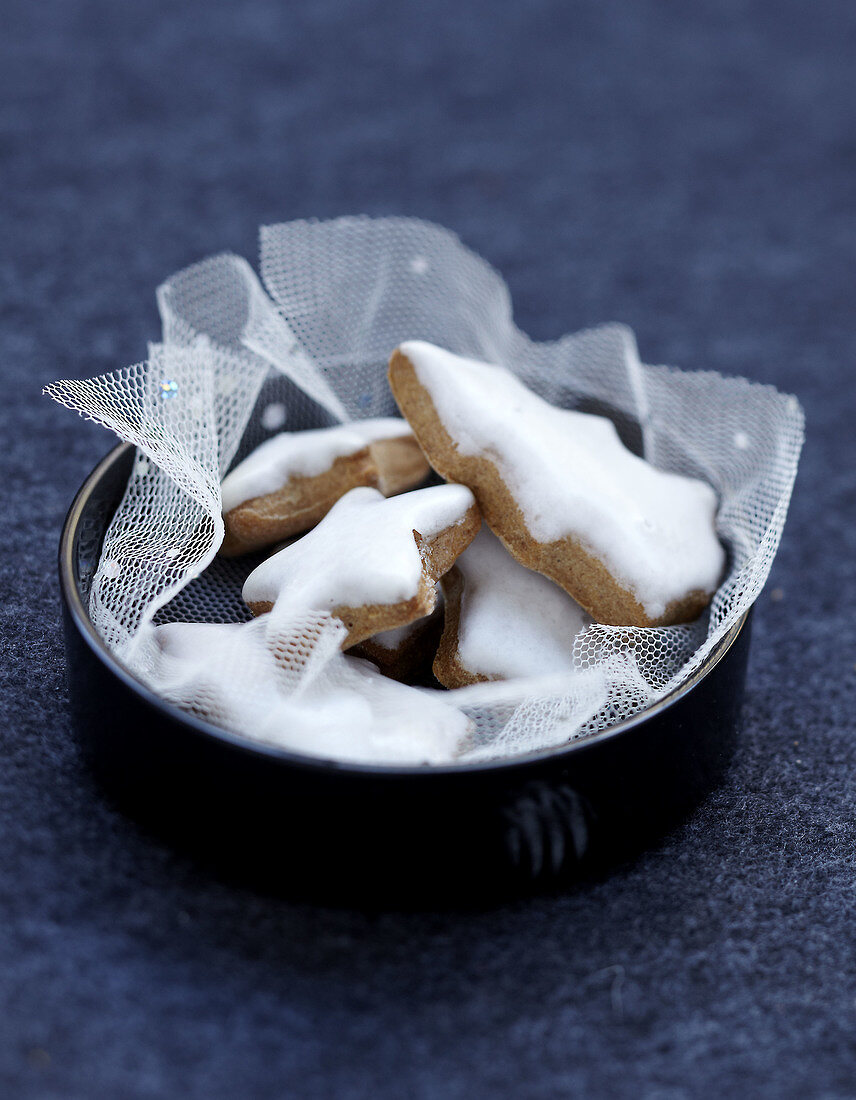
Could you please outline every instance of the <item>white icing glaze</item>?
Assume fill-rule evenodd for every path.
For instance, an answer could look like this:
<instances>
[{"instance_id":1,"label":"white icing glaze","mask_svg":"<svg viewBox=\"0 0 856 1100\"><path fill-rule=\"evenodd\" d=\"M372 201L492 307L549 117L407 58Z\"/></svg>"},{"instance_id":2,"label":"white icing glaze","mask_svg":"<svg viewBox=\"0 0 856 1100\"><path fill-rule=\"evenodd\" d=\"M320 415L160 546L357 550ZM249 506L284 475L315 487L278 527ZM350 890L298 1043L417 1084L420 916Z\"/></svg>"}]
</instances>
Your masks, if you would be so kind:
<instances>
[{"instance_id":1,"label":"white icing glaze","mask_svg":"<svg viewBox=\"0 0 856 1100\"><path fill-rule=\"evenodd\" d=\"M246 501L278 491L293 477L310 477L322 474L339 458L351 455L378 440L413 436L409 426L403 419L392 417L356 421L329 428L281 433L264 442L252 452L224 478L221 487L223 513L227 513Z\"/></svg>"},{"instance_id":2,"label":"white icing glaze","mask_svg":"<svg viewBox=\"0 0 856 1100\"><path fill-rule=\"evenodd\" d=\"M459 485L439 485L389 498L370 487L355 488L341 498L317 527L258 566L246 579L242 596L247 603L276 602L282 593L293 607L328 611L340 606L391 605L417 596L422 573L422 561L412 532L417 531L428 541L447 528L462 522L475 500L469 489Z\"/></svg>"},{"instance_id":3,"label":"white icing glaze","mask_svg":"<svg viewBox=\"0 0 856 1100\"><path fill-rule=\"evenodd\" d=\"M519 505L530 533L544 544L570 535L606 565L614 577L634 594L651 619L663 614L668 604L695 589L713 592L722 572L726 555L715 533L717 499L712 487L698 480L660 471L624 448L610 420L549 405L504 368L461 357L425 342L408 340L400 349L413 364L420 383L428 390L443 425L463 455L485 454L494 464Z\"/></svg>"},{"instance_id":4,"label":"white icing glaze","mask_svg":"<svg viewBox=\"0 0 856 1100\"><path fill-rule=\"evenodd\" d=\"M364 441L369 443L381 440L407 438L413 437L413 433L407 421L400 417L390 417L388 418L371 418L349 422L347 427L361 437Z\"/></svg>"},{"instance_id":5,"label":"white icing glaze","mask_svg":"<svg viewBox=\"0 0 856 1100\"><path fill-rule=\"evenodd\" d=\"M468 671L493 678L508 679L568 672L573 669L572 652L574 638L593 621L568 594L547 578L522 566L505 549L485 524L479 534L455 563L464 580L459 628L458 659Z\"/></svg>"},{"instance_id":6,"label":"white icing glaze","mask_svg":"<svg viewBox=\"0 0 856 1100\"><path fill-rule=\"evenodd\" d=\"M292 751L355 762L389 764L447 763L454 758L469 723L462 713L444 703L438 693L410 688L385 678L369 663L336 653L334 659L308 690L292 695L278 675L277 662L267 646L263 620L240 624L176 623L156 627L158 689L167 699L194 700L194 709L225 728Z\"/></svg>"}]
</instances>

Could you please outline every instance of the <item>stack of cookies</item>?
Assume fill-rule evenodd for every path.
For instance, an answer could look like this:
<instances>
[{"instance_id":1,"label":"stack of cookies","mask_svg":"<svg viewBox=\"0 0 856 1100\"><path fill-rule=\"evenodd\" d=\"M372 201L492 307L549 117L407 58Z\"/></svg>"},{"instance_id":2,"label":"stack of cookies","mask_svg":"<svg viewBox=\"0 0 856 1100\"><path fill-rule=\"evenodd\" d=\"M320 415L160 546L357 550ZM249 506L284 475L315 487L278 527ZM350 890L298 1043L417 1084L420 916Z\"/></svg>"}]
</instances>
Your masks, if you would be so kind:
<instances>
[{"instance_id":1,"label":"stack of cookies","mask_svg":"<svg viewBox=\"0 0 856 1100\"><path fill-rule=\"evenodd\" d=\"M221 553L235 555L294 539L249 574L242 593L253 614L263 614L283 600L297 610L328 612L345 624L344 649L373 661L383 673L406 682L422 681L426 665L445 687L571 670L575 636L593 622L621 626L652 627L694 620L708 604L724 570L725 553L715 531L717 496L706 482L658 470L625 448L610 420L549 405L505 368L464 358L422 341L409 341L393 351L388 372L392 392L404 417L361 421L327 429L283 433L268 440L228 474L222 485L225 537ZM432 470L446 482L420 489Z\"/></svg>"}]
</instances>

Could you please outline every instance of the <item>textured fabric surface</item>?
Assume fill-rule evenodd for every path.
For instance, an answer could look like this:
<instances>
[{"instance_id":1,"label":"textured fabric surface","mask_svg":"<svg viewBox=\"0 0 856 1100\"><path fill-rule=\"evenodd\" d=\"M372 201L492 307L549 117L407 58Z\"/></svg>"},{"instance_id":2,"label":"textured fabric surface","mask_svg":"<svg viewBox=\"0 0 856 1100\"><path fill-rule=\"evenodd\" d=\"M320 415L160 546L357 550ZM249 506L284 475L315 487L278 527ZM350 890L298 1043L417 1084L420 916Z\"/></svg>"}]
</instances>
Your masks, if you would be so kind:
<instances>
[{"instance_id":1,"label":"textured fabric surface","mask_svg":"<svg viewBox=\"0 0 856 1100\"><path fill-rule=\"evenodd\" d=\"M253 1097L852 1096L856 1090L856 953L854 923L856 630L853 265L856 92L852 62L856 15L848 3L445 4L332 3L132 4L5 1L0 39L0 314L3 662L0 671L0 1090L6 1097ZM144 836L103 802L78 757L67 719L54 554L61 519L77 485L109 444L107 435L38 397L42 383L135 362L159 332L153 289L168 273L222 248L253 256L258 223L360 211L413 213L448 224L508 278L520 326L540 340L611 318L633 325L645 360L739 373L798 394L807 412L808 439L782 547L757 611L742 744L728 780L679 832L633 864L564 894L475 913L371 914L277 902L223 885Z\"/></svg>"},{"instance_id":2,"label":"textured fabric surface","mask_svg":"<svg viewBox=\"0 0 856 1100\"><path fill-rule=\"evenodd\" d=\"M284 747L296 747L308 714L316 755L331 755L353 710L386 693L386 720L404 759L418 763L426 747L418 731L427 712L455 729L444 750L462 761L527 753L600 731L685 685L763 590L782 535L804 435L804 416L795 396L719 373L641 364L630 328L609 323L555 340L535 343L513 324L509 291L497 272L445 228L416 218L362 216L287 222L261 229L261 272L272 301L245 260L222 254L187 268L158 289L165 339L150 346L148 362L89 378L53 382L44 392L143 451L105 535L87 602L93 627L120 659L159 695L228 729ZM710 504L718 503L715 528L730 551L698 537L710 521L686 483L674 484L666 506L682 517L691 549L670 558L678 571L687 552L696 575L679 581L652 616L696 586L715 589L708 612L690 623L646 629L593 625L573 639L573 672L552 686L531 676L431 697L352 675L341 649L341 623L278 598L273 612L249 624L241 591L248 572L238 559L230 581L215 553L223 538L220 479L236 453L271 435L262 426L267 407L288 408L289 429L317 427L320 414L390 414L396 410L388 378L389 350L413 338L432 339L449 351L504 363L526 381L521 394L558 404L607 402L615 417L642 425L646 456L660 471L706 478ZM162 659L154 619L170 624L231 623L225 681L208 665L190 673L185 657ZM348 759L393 762L354 729ZM557 469L584 480L572 454L558 455L555 441L544 452ZM628 529L622 569L639 568L645 549ZM192 346L170 343L169 334L181 327L195 334ZM529 518L562 506L558 498L543 499ZM608 441L592 442L607 463ZM660 561L654 573L675 583ZM661 531L655 544L663 549L671 539ZM198 319L200 301L206 303L207 324ZM498 406L517 400L509 390ZM295 393L308 413L293 408ZM339 533L336 553L347 557ZM385 554L372 527L376 552ZM559 535L541 528L541 540Z\"/></svg>"}]
</instances>

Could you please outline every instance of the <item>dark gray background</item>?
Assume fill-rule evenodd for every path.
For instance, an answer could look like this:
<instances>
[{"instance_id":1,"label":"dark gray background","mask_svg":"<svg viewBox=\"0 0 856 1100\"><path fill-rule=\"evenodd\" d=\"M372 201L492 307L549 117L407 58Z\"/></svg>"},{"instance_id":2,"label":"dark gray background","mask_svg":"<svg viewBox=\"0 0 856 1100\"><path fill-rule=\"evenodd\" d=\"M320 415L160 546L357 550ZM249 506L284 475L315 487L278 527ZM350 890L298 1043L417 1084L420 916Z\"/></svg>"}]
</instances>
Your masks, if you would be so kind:
<instances>
[{"instance_id":1,"label":"dark gray background","mask_svg":"<svg viewBox=\"0 0 856 1100\"><path fill-rule=\"evenodd\" d=\"M2 0L0 15L0 315L3 657L0 667L0 1091L7 1097L251 1097L852 1096L856 1091L854 620L854 246L856 242L856 10L851 3L504 2L120 3ZM79 761L67 722L54 552L62 517L75 489L111 439L38 395L50 378L98 373L145 357L146 340L159 336L153 289L173 270L223 248L254 258L261 222L360 212L421 214L450 226L501 270L511 286L519 325L540 339L613 318L633 325L645 360L744 374L798 394L806 409L809 435L783 545L757 613L743 741L729 780L679 833L636 863L578 891L474 914L370 915L267 900L214 882L106 807Z\"/></svg>"}]
</instances>

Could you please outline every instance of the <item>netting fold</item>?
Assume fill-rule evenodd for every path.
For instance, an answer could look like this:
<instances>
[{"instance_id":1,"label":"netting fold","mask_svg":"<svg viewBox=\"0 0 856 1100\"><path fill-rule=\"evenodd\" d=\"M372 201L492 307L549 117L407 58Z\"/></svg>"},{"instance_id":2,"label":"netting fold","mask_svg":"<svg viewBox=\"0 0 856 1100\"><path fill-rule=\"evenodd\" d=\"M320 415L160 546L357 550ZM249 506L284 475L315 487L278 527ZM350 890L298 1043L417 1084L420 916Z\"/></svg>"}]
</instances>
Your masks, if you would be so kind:
<instances>
[{"instance_id":1,"label":"netting fold","mask_svg":"<svg viewBox=\"0 0 856 1100\"><path fill-rule=\"evenodd\" d=\"M106 533L89 595L91 621L117 655L166 699L238 733L303 752L374 762L440 762L498 757L545 748L597 731L644 708L688 679L758 595L768 575L784 524L803 437L803 417L797 399L743 379L642 364L631 330L613 323L547 343L533 342L513 324L510 295L500 276L447 230L415 219L356 217L265 226L261 232L261 283L244 259L224 253L173 275L157 292L164 335L143 363L89 380L58 381L47 388L49 395L135 444L138 454L123 498ZM646 629L592 626L576 639L573 673L560 678L492 683L446 692L415 689L383 679L371 666L341 654L342 624L325 614L295 619L282 611L251 622L240 598L241 583L258 558L225 560L215 556L223 535L219 481L231 464L274 432L396 413L386 378L388 354L404 339L426 339L459 354L503 364L551 403L611 416L626 444L660 468L706 479L719 493L718 532L729 550L729 569L707 613L691 625ZM213 632L191 624L235 623L234 630Z\"/></svg>"}]
</instances>

